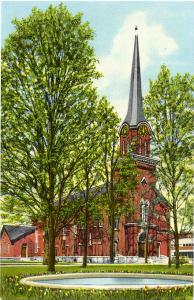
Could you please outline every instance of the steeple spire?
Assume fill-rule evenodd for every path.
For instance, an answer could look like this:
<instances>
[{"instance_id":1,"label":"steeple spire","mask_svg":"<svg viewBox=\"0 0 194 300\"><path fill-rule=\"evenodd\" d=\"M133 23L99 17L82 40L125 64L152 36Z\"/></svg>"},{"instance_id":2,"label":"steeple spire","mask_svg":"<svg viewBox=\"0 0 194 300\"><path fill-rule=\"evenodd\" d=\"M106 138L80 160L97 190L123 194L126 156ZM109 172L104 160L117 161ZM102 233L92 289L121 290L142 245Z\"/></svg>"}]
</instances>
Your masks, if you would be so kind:
<instances>
[{"instance_id":1,"label":"steeple spire","mask_svg":"<svg viewBox=\"0 0 194 300\"><path fill-rule=\"evenodd\" d=\"M131 76L130 92L129 97L128 110L127 114L123 123L127 123L130 125L128 126L136 127L140 121L141 122L146 121L145 117L144 117L142 101L141 81L140 64L139 53L138 36L139 35L135 34L135 38L134 49L132 65ZM138 29L136 25L135 30L136 32Z\"/></svg>"}]
</instances>

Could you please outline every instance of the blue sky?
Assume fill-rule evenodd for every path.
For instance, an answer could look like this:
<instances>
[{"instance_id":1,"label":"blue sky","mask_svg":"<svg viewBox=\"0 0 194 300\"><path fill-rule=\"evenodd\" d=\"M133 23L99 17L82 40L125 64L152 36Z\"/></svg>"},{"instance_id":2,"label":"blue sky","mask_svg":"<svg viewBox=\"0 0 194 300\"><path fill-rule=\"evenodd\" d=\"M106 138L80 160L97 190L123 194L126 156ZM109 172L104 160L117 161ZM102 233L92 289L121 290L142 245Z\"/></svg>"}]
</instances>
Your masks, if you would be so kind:
<instances>
[{"instance_id":1,"label":"blue sky","mask_svg":"<svg viewBox=\"0 0 194 300\"><path fill-rule=\"evenodd\" d=\"M81 1L63 1L74 15L81 10L84 14L84 20L88 20L95 32L95 39L93 43L100 62L98 69L103 72L104 76L97 84L100 94L107 96L112 105L114 105L121 118L124 118L127 108L132 57L134 38L134 28L137 24L139 28L138 32L139 39L143 94L145 94L149 85L149 79L155 79L160 69L160 66L164 63L170 68L173 74L178 72L182 73L189 72L194 75L194 2L173 1L173 2L158 1L154 2L148 1ZM11 20L16 17L20 19L29 15L33 6L43 9L46 9L50 3L58 5L60 1L2 1L1 8L1 29L2 44L10 32L14 30Z\"/></svg>"}]
</instances>

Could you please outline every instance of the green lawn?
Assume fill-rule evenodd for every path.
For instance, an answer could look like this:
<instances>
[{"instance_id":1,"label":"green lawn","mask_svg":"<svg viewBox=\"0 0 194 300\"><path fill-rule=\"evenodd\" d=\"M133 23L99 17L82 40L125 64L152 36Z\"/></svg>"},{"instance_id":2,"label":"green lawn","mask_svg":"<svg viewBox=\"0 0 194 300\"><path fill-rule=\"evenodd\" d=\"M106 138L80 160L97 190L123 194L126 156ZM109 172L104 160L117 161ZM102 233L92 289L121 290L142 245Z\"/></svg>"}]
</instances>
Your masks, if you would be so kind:
<instances>
[{"instance_id":1,"label":"green lawn","mask_svg":"<svg viewBox=\"0 0 194 300\"><path fill-rule=\"evenodd\" d=\"M170 269L169 267L165 265L89 265L86 269L79 266L74 265L68 266L60 266L56 265L56 272L62 272L66 273L77 272L128 272L135 273L133 272L152 273L158 273L175 274L179 274L192 275L192 265L185 265L181 266L177 271L173 265ZM47 272L47 267L42 265L30 266L24 266L20 265L22 266L11 266L13 267L3 266L1 268L2 276L7 275L17 275L25 273L26 275L28 274L32 274L43 273Z\"/></svg>"},{"instance_id":2,"label":"green lawn","mask_svg":"<svg viewBox=\"0 0 194 300\"><path fill-rule=\"evenodd\" d=\"M90 291L78 290L67 290L43 288L38 288L20 285L20 279L27 276L31 275L47 273L46 266L40 265L33 265L27 266L21 265L17 266L1 266L2 300L34 300L38 299L45 300L149 300L192 300L192 287L180 288L172 288L165 290L161 288L154 289L143 289L134 291L130 290L112 291L100 291L94 290ZM85 272L131 272L152 273L179 274L192 275L192 265L183 265L177 271L174 266L170 268L164 265L95 265L90 265L85 269L80 266L62 266L56 265L56 273Z\"/></svg>"},{"instance_id":3,"label":"green lawn","mask_svg":"<svg viewBox=\"0 0 194 300\"><path fill-rule=\"evenodd\" d=\"M39 263L37 264L42 264L42 262L40 261L30 261L32 260L28 261L14 260L5 259L5 261L3 258L1 261L0 259L0 264L6 263L13 264L35 264Z\"/></svg>"}]
</instances>

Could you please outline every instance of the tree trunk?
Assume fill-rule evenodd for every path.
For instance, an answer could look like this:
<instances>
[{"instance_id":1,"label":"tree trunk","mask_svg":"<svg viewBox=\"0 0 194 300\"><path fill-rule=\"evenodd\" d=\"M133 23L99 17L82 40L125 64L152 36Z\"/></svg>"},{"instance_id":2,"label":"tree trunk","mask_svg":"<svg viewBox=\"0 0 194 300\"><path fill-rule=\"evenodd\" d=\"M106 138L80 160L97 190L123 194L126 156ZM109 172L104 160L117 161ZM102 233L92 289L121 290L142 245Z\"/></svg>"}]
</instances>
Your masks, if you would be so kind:
<instances>
[{"instance_id":1,"label":"tree trunk","mask_svg":"<svg viewBox=\"0 0 194 300\"><path fill-rule=\"evenodd\" d=\"M176 207L174 210L173 208L173 212L174 228L174 234L175 250L175 260L176 268L177 270L180 266L179 257L179 236L178 229L177 214Z\"/></svg>"},{"instance_id":2,"label":"tree trunk","mask_svg":"<svg viewBox=\"0 0 194 300\"><path fill-rule=\"evenodd\" d=\"M87 263L88 249L88 210L86 206L85 217L85 221L84 236L84 249L83 262L82 267L85 268L87 267Z\"/></svg>"},{"instance_id":3,"label":"tree trunk","mask_svg":"<svg viewBox=\"0 0 194 300\"><path fill-rule=\"evenodd\" d=\"M110 263L114 263L115 256L115 252L114 237L114 227L115 223L114 210L111 212L110 221L110 244L109 248L110 258Z\"/></svg>"},{"instance_id":4,"label":"tree trunk","mask_svg":"<svg viewBox=\"0 0 194 300\"><path fill-rule=\"evenodd\" d=\"M148 245L149 247L148 242L148 227L146 230L145 246L145 251L144 255L145 259L145 264L149 263L148 262Z\"/></svg>"},{"instance_id":5,"label":"tree trunk","mask_svg":"<svg viewBox=\"0 0 194 300\"><path fill-rule=\"evenodd\" d=\"M170 238L169 237L170 233L168 233L167 244L167 250L168 262L168 266L170 269L171 265L171 258L170 243Z\"/></svg>"},{"instance_id":6,"label":"tree trunk","mask_svg":"<svg viewBox=\"0 0 194 300\"><path fill-rule=\"evenodd\" d=\"M171 268L171 258L172 257L168 256L168 267Z\"/></svg>"},{"instance_id":7,"label":"tree trunk","mask_svg":"<svg viewBox=\"0 0 194 300\"><path fill-rule=\"evenodd\" d=\"M110 263L114 263L115 255L115 247L114 243L115 233L115 207L113 189L113 172L111 175L110 192L110 199L111 203L110 212L110 221L109 219L110 227L110 242L109 247Z\"/></svg>"},{"instance_id":8,"label":"tree trunk","mask_svg":"<svg viewBox=\"0 0 194 300\"><path fill-rule=\"evenodd\" d=\"M168 254L167 252L168 258L168 266L170 269L171 265L171 258L170 245L170 240L168 237L167 244L167 250Z\"/></svg>"},{"instance_id":9,"label":"tree trunk","mask_svg":"<svg viewBox=\"0 0 194 300\"><path fill-rule=\"evenodd\" d=\"M171 240L170 233L171 235L170 230L170 219L169 212L167 212L167 217L166 217L168 229L167 242L167 248L168 264L169 269L171 266L171 246L170 244Z\"/></svg>"},{"instance_id":10,"label":"tree trunk","mask_svg":"<svg viewBox=\"0 0 194 300\"><path fill-rule=\"evenodd\" d=\"M48 265L48 258L49 244L48 235L48 231L46 227L44 230L44 246L43 261L43 265Z\"/></svg>"},{"instance_id":11,"label":"tree trunk","mask_svg":"<svg viewBox=\"0 0 194 300\"><path fill-rule=\"evenodd\" d=\"M176 268L178 269L180 267L179 256L179 240L178 233L175 233L175 254Z\"/></svg>"},{"instance_id":12,"label":"tree trunk","mask_svg":"<svg viewBox=\"0 0 194 300\"><path fill-rule=\"evenodd\" d=\"M85 203L85 213L84 236L84 247L83 262L82 267L85 268L87 267L87 263L88 249L88 230L89 214L88 210L89 200L89 173L90 173L87 163L85 167L86 182L86 186Z\"/></svg>"},{"instance_id":13,"label":"tree trunk","mask_svg":"<svg viewBox=\"0 0 194 300\"><path fill-rule=\"evenodd\" d=\"M48 230L48 247L49 245L48 252L48 271L51 272L55 272L55 235L54 226L52 220L52 218L50 218Z\"/></svg>"}]
</instances>

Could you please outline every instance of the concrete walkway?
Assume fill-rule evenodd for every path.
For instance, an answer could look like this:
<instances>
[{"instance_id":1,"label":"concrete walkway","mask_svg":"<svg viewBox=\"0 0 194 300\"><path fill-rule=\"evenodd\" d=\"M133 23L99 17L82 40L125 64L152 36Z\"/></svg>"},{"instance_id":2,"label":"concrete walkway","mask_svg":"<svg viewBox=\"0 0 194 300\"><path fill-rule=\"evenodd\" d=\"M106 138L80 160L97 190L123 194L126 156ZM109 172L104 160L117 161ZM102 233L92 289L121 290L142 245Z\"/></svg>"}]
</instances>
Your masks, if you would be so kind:
<instances>
[{"instance_id":1,"label":"concrete walkway","mask_svg":"<svg viewBox=\"0 0 194 300\"><path fill-rule=\"evenodd\" d=\"M30 263L32 264L24 263L11 263L13 264L7 263L2 263L1 262L0 267L4 266L2 267L16 267L20 266L18 267L26 266L24 267L29 266L45 266L45 267L48 265L44 265L40 263ZM79 266L83 265L80 263L76 263L78 264L56 264L55 266ZM93 265L95 264L91 264L89 265Z\"/></svg>"}]
</instances>

